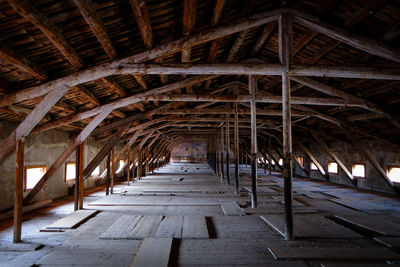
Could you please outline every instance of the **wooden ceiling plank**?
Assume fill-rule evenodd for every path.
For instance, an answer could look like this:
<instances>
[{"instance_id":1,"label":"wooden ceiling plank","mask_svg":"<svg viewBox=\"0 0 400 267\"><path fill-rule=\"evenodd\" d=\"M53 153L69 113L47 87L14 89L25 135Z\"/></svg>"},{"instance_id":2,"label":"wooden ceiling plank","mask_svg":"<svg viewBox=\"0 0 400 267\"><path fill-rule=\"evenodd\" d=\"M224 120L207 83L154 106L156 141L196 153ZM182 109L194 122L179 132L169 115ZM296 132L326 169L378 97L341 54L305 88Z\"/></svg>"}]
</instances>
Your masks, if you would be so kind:
<instances>
[{"instance_id":1,"label":"wooden ceiling plank","mask_svg":"<svg viewBox=\"0 0 400 267\"><path fill-rule=\"evenodd\" d=\"M18 54L17 52L13 50L5 44L4 43L0 43L0 58L10 63L22 71L28 73L35 78L41 81L43 81L47 79L47 77L46 73L37 66L36 66L28 59L19 55Z\"/></svg>"},{"instance_id":2,"label":"wooden ceiling plank","mask_svg":"<svg viewBox=\"0 0 400 267\"><path fill-rule=\"evenodd\" d=\"M78 86L74 86L78 91L82 93L91 104L96 107L101 105L99 100L88 90L85 87L81 85L76 85Z\"/></svg>"},{"instance_id":3,"label":"wooden ceiling plank","mask_svg":"<svg viewBox=\"0 0 400 267\"><path fill-rule=\"evenodd\" d=\"M125 90L118 84L113 80L110 78L102 78L101 81L107 86L120 97L125 97L127 94Z\"/></svg>"},{"instance_id":4,"label":"wooden ceiling plank","mask_svg":"<svg viewBox=\"0 0 400 267\"><path fill-rule=\"evenodd\" d=\"M110 59L116 58L117 54L116 50L113 45L99 16L91 0L72 0L77 7L84 18L97 38L104 50L106 52Z\"/></svg>"},{"instance_id":5,"label":"wooden ceiling plank","mask_svg":"<svg viewBox=\"0 0 400 267\"><path fill-rule=\"evenodd\" d=\"M274 22L268 23L270 24L265 25L263 30L259 36L252 50L251 55L252 57L256 56L272 34L276 27L276 23Z\"/></svg>"},{"instance_id":6,"label":"wooden ceiling plank","mask_svg":"<svg viewBox=\"0 0 400 267\"><path fill-rule=\"evenodd\" d=\"M370 0L369 2L363 5L363 7L359 8L350 18L346 20L345 25L348 28L352 28L354 27L364 19L374 13L380 8L384 5L387 0Z\"/></svg>"},{"instance_id":7,"label":"wooden ceiling plank","mask_svg":"<svg viewBox=\"0 0 400 267\"><path fill-rule=\"evenodd\" d=\"M12 104L30 99L47 94L50 91L55 87L66 83L69 87L106 77L117 73L119 66L124 63L135 62L137 63L155 59L176 52L180 51L184 48L197 45L242 31L246 29L256 27L277 20L280 10L274 10L258 14L248 18L234 22L228 25L214 28L209 30L202 31L198 33L163 44L143 52L96 66L75 73L40 85L24 89L17 92L10 93L0 99L0 108Z\"/></svg>"},{"instance_id":8,"label":"wooden ceiling plank","mask_svg":"<svg viewBox=\"0 0 400 267\"><path fill-rule=\"evenodd\" d=\"M65 57L70 63L74 68L80 69L84 67L83 62L77 53L73 49L62 34L62 32L46 17L38 10L27 0L7 0L14 9L17 12L28 21L40 29L43 33L53 44Z\"/></svg>"},{"instance_id":9,"label":"wooden ceiling plank","mask_svg":"<svg viewBox=\"0 0 400 267\"><path fill-rule=\"evenodd\" d=\"M373 55L377 56L396 62L400 62L400 50L392 48L380 42L354 33L338 27L335 27L323 22L318 18L305 14L307 15L291 9L291 13L295 15L294 21L310 29L330 37L334 39Z\"/></svg>"}]
</instances>

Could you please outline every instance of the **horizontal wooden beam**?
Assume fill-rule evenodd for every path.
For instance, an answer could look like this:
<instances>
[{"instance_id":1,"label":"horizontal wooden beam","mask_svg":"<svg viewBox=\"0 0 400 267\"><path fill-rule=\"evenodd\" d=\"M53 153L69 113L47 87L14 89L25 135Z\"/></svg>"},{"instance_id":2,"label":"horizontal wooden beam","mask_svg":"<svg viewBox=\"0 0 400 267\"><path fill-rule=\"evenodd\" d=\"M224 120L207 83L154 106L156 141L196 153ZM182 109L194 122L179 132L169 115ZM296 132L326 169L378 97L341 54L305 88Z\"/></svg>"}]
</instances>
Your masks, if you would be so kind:
<instances>
[{"instance_id":1,"label":"horizontal wooden beam","mask_svg":"<svg viewBox=\"0 0 400 267\"><path fill-rule=\"evenodd\" d=\"M205 102L209 101L222 102L251 102L251 95L177 95L173 95L158 95L143 97L139 98L138 101L152 101L156 100L160 101L185 102ZM292 97L292 104L309 105L332 106L360 107L360 103L353 103L345 100L333 98L326 98L304 97ZM271 96L257 95L256 102L261 103L282 103L282 96Z\"/></svg>"}]
</instances>

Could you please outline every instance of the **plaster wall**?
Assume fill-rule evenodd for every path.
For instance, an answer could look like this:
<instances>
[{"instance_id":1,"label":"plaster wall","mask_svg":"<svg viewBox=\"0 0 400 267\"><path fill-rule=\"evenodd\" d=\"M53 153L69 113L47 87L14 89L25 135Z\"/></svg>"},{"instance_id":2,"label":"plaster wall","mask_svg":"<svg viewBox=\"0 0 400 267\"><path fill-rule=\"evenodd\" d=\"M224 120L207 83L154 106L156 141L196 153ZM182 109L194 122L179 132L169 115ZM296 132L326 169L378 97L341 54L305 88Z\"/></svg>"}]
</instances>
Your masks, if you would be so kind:
<instances>
[{"instance_id":1,"label":"plaster wall","mask_svg":"<svg viewBox=\"0 0 400 267\"><path fill-rule=\"evenodd\" d=\"M353 164L364 164L366 176L365 178L357 178L357 187L363 189L394 194L396 194L394 190L364 155L359 151L358 147L348 143L340 141L328 143L328 145L331 149L351 172ZM400 166L400 149L392 147L385 146L373 140L364 140L360 142L375 158L379 163L382 168L386 171L388 166ZM328 161L334 161L321 147L318 143L312 143L307 146L311 152L327 172ZM329 181L334 183L353 186L345 172L338 166L338 174L333 174L329 173ZM293 151L295 156L304 156L304 166L308 171L310 168L311 160L301 148L294 146ZM310 171L310 177L315 179L326 180L319 171ZM292 163L295 168L295 174L303 176L307 176L296 163Z\"/></svg>"},{"instance_id":2,"label":"plaster wall","mask_svg":"<svg viewBox=\"0 0 400 267\"><path fill-rule=\"evenodd\" d=\"M30 135L25 139L24 156L24 167L42 165L46 165L48 169L69 144L71 137L69 133L55 130L51 130L43 133ZM0 167L0 210L7 209L13 207L15 170L15 164L16 154L15 150L4 162ZM35 198L34 201L40 201L49 199L53 199L67 195L69 188L74 186L74 181L65 181L65 163L57 169L57 170L51 178L47 182ZM94 139L89 137L85 142L84 147L84 166L86 166L102 147L100 143L96 143ZM0 141L6 138L15 128L17 124L4 121L0 121ZM85 182L85 188L94 187L97 177L89 177ZM71 161L75 161L75 153L73 152L66 162ZM105 168L105 160L100 165L100 174ZM28 194L27 190L24 195Z\"/></svg>"}]
</instances>

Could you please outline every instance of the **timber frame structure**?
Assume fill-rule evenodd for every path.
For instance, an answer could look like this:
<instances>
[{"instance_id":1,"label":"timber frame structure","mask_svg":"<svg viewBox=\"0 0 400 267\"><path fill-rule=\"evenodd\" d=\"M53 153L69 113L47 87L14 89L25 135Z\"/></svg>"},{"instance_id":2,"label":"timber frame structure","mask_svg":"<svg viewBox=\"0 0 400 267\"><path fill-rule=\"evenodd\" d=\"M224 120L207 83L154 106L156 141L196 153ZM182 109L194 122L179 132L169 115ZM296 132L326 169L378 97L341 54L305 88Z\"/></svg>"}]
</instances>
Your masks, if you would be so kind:
<instances>
[{"instance_id":1,"label":"timber frame structure","mask_svg":"<svg viewBox=\"0 0 400 267\"><path fill-rule=\"evenodd\" d=\"M77 170L81 183L105 157L113 169L120 158L139 163L139 176L167 162L171 146L185 141L202 140L208 142L208 161L215 171L230 180L229 167L224 171L223 162L229 162L229 148L232 144L236 166L233 180L238 193L238 166L241 155L250 158L252 169L252 206L257 208L256 173L258 155L265 154L271 166L271 149L279 150L282 155L285 196L286 240L293 240L292 195L293 144L300 145L308 155L307 142L318 142L347 174L352 184L356 180L330 149L326 141L345 140L356 145L364 138L373 139L379 143L398 147L400 126L399 105L400 58L399 41L400 6L397 1L364 5L362 1L297 1L292 4L283 4L279 1L204 1L196 0L174 1L115 1L73 0L60 4L54 0L33 1L25 0L7 0L0 4L1 14L0 23L3 33L0 41L0 119L19 123L14 131L0 143L0 165L17 149L17 180L21 181L21 156L25 137L54 129L74 133L75 137L38 183L23 200L24 205L31 202L54 173L90 135L103 144L103 148L84 169L82 164ZM361 151L391 187L396 188L376 158L361 144ZM22 198L20 194L15 200L16 213L20 213ZM328 174L314 157L313 161L328 180ZM111 151L120 142L124 148L116 155ZM77 202L82 191L77 182ZM113 174L107 173L112 188Z\"/></svg>"}]
</instances>

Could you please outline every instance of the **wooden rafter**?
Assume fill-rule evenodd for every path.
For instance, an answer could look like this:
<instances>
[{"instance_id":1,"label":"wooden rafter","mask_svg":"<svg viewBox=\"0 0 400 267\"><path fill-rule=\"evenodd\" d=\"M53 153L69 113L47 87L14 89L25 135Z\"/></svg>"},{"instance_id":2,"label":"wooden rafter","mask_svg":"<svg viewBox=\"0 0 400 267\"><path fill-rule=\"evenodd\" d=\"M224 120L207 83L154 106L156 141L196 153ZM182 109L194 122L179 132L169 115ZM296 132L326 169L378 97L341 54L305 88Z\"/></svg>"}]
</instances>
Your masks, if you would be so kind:
<instances>
[{"instance_id":1,"label":"wooden rafter","mask_svg":"<svg viewBox=\"0 0 400 267\"><path fill-rule=\"evenodd\" d=\"M46 73L37 66L36 66L28 59L19 55L13 50L3 43L0 43L0 58L12 64L19 69L24 72L28 73L35 78L41 81L43 81L47 79L47 77Z\"/></svg>"},{"instance_id":2,"label":"wooden rafter","mask_svg":"<svg viewBox=\"0 0 400 267\"><path fill-rule=\"evenodd\" d=\"M80 12L88 24L100 43L103 48L109 57L110 59L114 59L117 55L116 49L114 47L97 12L91 1L92 0L73 0L74 3L78 8Z\"/></svg>"},{"instance_id":3,"label":"wooden rafter","mask_svg":"<svg viewBox=\"0 0 400 267\"><path fill-rule=\"evenodd\" d=\"M60 30L30 2L26 0L7 0L12 7L23 17L42 31L43 33L53 44L65 57L70 63L74 68L80 69L84 67L83 61L73 49L62 34Z\"/></svg>"}]
</instances>

